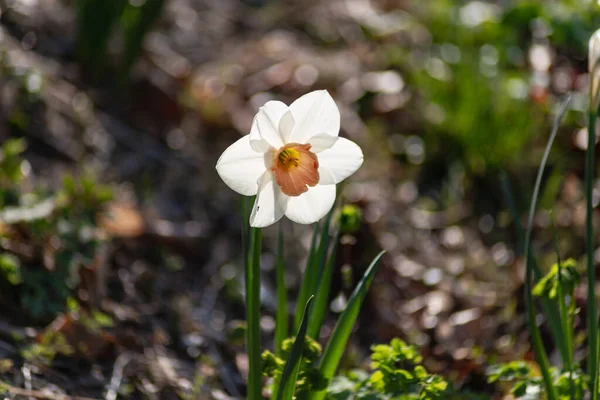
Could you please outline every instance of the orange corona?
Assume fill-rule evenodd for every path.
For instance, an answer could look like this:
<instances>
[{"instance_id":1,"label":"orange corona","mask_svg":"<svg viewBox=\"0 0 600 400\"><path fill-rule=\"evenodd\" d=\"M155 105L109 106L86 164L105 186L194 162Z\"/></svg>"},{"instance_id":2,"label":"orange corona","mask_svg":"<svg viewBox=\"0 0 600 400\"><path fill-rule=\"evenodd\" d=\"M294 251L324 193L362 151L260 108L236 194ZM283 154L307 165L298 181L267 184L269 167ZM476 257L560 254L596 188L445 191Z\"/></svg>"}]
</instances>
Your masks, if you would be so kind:
<instances>
[{"instance_id":1,"label":"orange corona","mask_svg":"<svg viewBox=\"0 0 600 400\"><path fill-rule=\"evenodd\" d=\"M318 159L316 155L310 151L312 145L308 144L289 143L275 152L274 157L273 164L271 168L274 174L276 182L280 187L282 192L289 196L298 196L307 191L309 187L317 185L319 181L319 175L318 171L319 165Z\"/></svg>"}]
</instances>

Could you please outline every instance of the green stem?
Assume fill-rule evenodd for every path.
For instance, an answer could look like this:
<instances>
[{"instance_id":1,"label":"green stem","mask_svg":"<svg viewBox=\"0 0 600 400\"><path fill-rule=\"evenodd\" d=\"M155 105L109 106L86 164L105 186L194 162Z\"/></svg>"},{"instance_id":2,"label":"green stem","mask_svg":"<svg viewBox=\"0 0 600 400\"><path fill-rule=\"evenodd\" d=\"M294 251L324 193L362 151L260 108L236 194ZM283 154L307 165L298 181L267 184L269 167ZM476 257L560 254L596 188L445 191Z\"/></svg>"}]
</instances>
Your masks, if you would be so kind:
<instances>
[{"instance_id":1,"label":"green stem","mask_svg":"<svg viewBox=\"0 0 600 400\"><path fill-rule=\"evenodd\" d=\"M334 236L333 246L331 250L317 289L315 300L310 317L307 332L308 336L316 340L319 340L320 333L328 306L328 302L332 277L334 269L338 242L339 242L339 230Z\"/></svg>"},{"instance_id":2,"label":"green stem","mask_svg":"<svg viewBox=\"0 0 600 400\"><path fill-rule=\"evenodd\" d=\"M569 359L565 336L562 327L562 322L560 318L560 311L555 303L546 299L541 299L542 306L547 317L548 324L552 332L555 344L559 351L564 364ZM520 221L521 214L516 205L508 177L503 172L502 179L508 207L514 221L518 242L517 247L519 254L525 255L524 247L526 234ZM534 283L542 277L542 273L534 257L528 251L527 262L532 266Z\"/></svg>"},{"instance_id":3,"label":"green stem","mask_svg":"<svg viewBox=\"0 0 600 400\"><path fill-rule=\"evenodd\" d=\"M306 278L307 275L311 275L313 273L312 269L314 268L315 264L314 260L316 256L316 243L319 231L319 222L314 224L313 233L305 270L297 300L296 309L294 320L294 330L296 331L299 329L303 312L303 308L310 296L311 289L309 283L309 279Z\"/></svg>"},{"instance_id":4,"label":"green stem","mask_svg":"<svg viewBox=\"0 0 600 400\"><path fill-rule=\"evenodd\" d=\"M569 366L573 363L573 346L569 318L562 281L562 261L560 255L558 244L558 237L553 217L551 220L553 231L553 241L557 258L558 276L558 285L557 292L561 324L567 346L567 362Z\"/></svg>"},{"instance_id":5,"label":"green stem","mask_svg":"<svg viewBox=\"0 0 600 400\"><path fill-rule=\"evenodd\" d=\"M250 244L246 258L246 294L247 316L247 342L248 360L249 366L248 371L248 399L257 400L262 398L261 389L262 376L261 365L260 313L260 269L261 241L262 237L260 228L250 228Z\"/></svg>"},{"instance_id":6,"label":"green stem","mask_svg":"<svg viewBox=\"0 0 600 400\"><path fill-rule=\"evenodd\" d=\"M585 176L586 208L586 247L587 269L588 291L588 308L587 312L588 318L588 344L589 348L588 355L588 372L592 380L591 400L597 400L598 396L598 331L595 290L595 274L593 240L593 189L594 169L595 133L596 113L590 111L588 117L588 144L586 153Z\"/></svg>"},{"instance_id":7,"label":"green stem","mask_svg":"<svg viewBox=\"0 0 600 400\"><path fill-rule=\"evenodd\" d=\"M562 280L562 264L558 242L557 231L555 225L553 215L551 219L553 234L553 241L557 258L558 278L558 285L557 292L560 316L561 323L567 349L567 360L565 360L569 374L569 379L572 398L575 399L575 391L572 378L573 374L573 345L571 328L572 326L566 304Z\"/></svg>"},{"instance_id":8,"label":"green stem","mask_svg":"<svg viewBox=\"0 0 600 400\"><path fill-rule=\"evenodd\" d=\"M277 253L276 270L277 303L275 335L275 353L277 356L281 356L282 348L281 350L282 343L288 335L288 324L287 299L287 294L285 284L285 273L284 244L283 221L279 221L279 229Z\"/></svg>"},{"instance_id":9,"label":"green stem","mask_svg":"<svg viewBox=\"0 0 600 400\"><path fill-rule=\"evenodd\" d=\"M536 321L536 314L533 301L532 289L533 269L530 257L530 247L533 224L537 202L544 170L552 145L557 134L560 123L565 112L570 98L567 98L563 104L556 119L539 167L529 211L528 221L524 247L525 255L526 269L524 289L526 311L529 329L536 358L540 367L548 399L551 400L558 400L558 394L550 372L550 367L545 349L543 345L539 328Z\"/></svg>"}]
</instances>

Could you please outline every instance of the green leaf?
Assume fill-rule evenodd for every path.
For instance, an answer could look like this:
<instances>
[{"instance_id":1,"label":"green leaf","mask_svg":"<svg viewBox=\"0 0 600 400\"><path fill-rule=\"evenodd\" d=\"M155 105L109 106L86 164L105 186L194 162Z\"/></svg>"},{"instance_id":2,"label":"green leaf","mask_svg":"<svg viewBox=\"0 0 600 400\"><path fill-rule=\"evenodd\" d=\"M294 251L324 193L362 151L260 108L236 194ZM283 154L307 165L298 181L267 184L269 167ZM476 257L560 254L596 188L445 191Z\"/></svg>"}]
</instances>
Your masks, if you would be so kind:
<instances>
[{"instance_id":1,"label":"green leaf","mask_svg":"<svg viewBox=\"0 0 600 400\"><path fill-rule=\"evenodd\" d=\"M3 184L9 183L16 184L22 179L23 175L21 166L23 161L22 154L25 150L27 146L25 140L21 139L9 139L0 148L0 183Z\"/></svg>"},{"instance_id":2,"label":"green leaf","mask_svg":"<svg viewBox=\"0 0 600 400\"><path fill-rule=\"evenodd\" d=\"M571 295L580 281L580 275L577 268L577 262L573 259L566 259L562 264L560 279L559 278L559 264L557 263L553 265L547 275L540 279L534 287L533 292L534 296L542 297L547 299L556 300L558 295L559 280L562 285L563 293Z\"/></svg>"},{"instance_id":3,"label":"green leaf","mask_svg":"<svg viewBox=\"0 0 600 400\"><path fill-rule=\"evenodd\" d=\"M285 270L284 247L283 221L279 221L279 226L277 253L276 266L275 264L276 272L277 309L276 314L275 337L274 349L276 355L281 356L281 346L288 333L288 324L287 299L287 293L285 285Z\"/></svg>"},{"instance_id":4,"label":"green leaf","mask_svg":"<svg viewBox=\"0 0 600 400\"><path fill-rule=\"evenodd\" d=\"M539 191L541 186L542 177L551 148L558 131L559 126L569 101L569 96L563 103L554 123L553 128L541 161L538 171L531 201L524 247L526 267L525 284L525 301L529 331L531 336L534 352L542 374L547 395L549 400L558 400L558 395L556 389L553 384L547 355L542 340L540 330L537 324L532 290L531 286L533 278L533 268L530 255L530 246L531 236ZM597 355L595 347L593 354ZM563 346L564 344L564 334L563 337Z\"/></svg>"},{"instance_id":5,"label":"green leaf","mask_svg":"<svg viewBox=\"0 0 600 400\"><path fill-rule=\"evenodd\" d=\"M550 329L555 343L563 360L569 360L569 353L567 341L564 333L563 324L561 320L559 306L554 302L542 298L542 303L543 309L547 316ZM503 187L509 211L514 222L518 240L517 245L519 253L524 255L525 236L525 232L521 223L521 214L517 207L510 184L508 177L503 173L502 175ZM542 273L534 257L529 252L527 262L531 264L534 281L540 280Z\"/></svg>"},{"instance_id":6,"label":"green leaf","mask_svg":"<svg viewBox=\"0 0 600 400\"><path fill-rule=\"evenodd\" d=\"M378 267L378 261L386 251L381 251L373 260L367 269L364 275L352 294L349 300L346 308L339 318L325 351L322 359L319 368L325 378L329 380L332 378L338 366L355 322L357 318L363 301L371 284ZM325 396L325 391L320 391L312 394L312 400L322 400Z\"/></svg>"},{"instance_id":7,"label":"green leaf","mask_svg":"<svg viewBox=\"0 0 600 400\"><path fill-rule=\"evenodd\" d=\"M319 359L322 354L322 349L320 344L309 336L307 334L304 340L303 354L303 358L306 362L311 363ZM282 354L284 357L288 357L296 341L296 337L291 337L284 340L282 344ZM314 301L311 307L311 310L314 306Z\"/></svg>"},{"instance_id":8,"label":"green leaf","mask_svg":"<svg viewBox=\"0 0 600 400\"><path fill-rule=\"evenodd\" d=\"M316 268L316 264L313 260L316 258L317 244L317 239L319 235L319 222L314 224L314 225L309 252L304 273L304 279L302 279L300 290L298 296L294 321L294 329L298 330L301 321L302 311L302 304L305 304L310 295L311 288L309 283L313 280L308 278L317 271L312 271Z\"/></svg>"},{"instance_id":9,"label":"green leaf","mask_svg":"<svg viewBox=\"0 0 600 400\"><path fill-rule=\"evenodd\" d=\"M12 285L16 285L21 284L23 280L21 274L21 265L19 259L13 255L6 253L2 253L4 254L0 254L0 272L8 282Z\"/></svg>"},{"instance_id":10,"label":"green leaf","mask_svg":"<svg viewBox=\"0 0 600 400\"><path fill-rule=\"evenodd\" d=\"M371 368L382 370L382 375L389 373L393 374L399 371L404 367L420 363L422 361L422 357L414 346L409 345L401 339L395 338L388 344L379 344L371 347L372 354L371 357ZM424 368L420 367L419 369L415 368L415 375L419 375L421 379L427 374ZM379 380L376 376L375 381Z\"/></svg>"},{"instance_id":11,"label":"green leaf","mask_svg":"<svg viewBox=\"0 0 600 400\"><path fill-rule=\"evenodd\" d=\"M301 323L289 356L287 360L284 368L282 377L277 396L277 400L292 400L293 398L295 388L303 352L309 313L314 296L311 296L308 300L305 307Z\"/></svg>"},{"instance_id":12,"label":"green leaf","mask_svg":"<svg viewBox=\"0 0 600 400\"><path fill-rule=\"evenodd\" d=\"M489 367L486 373L488 377L488 383L493 383L499 381L510 381L527 379L530 375L531 371L529 366L523 361L514 361L507 363L503 364L499 364Z\"/></svg>"},{"instance_id":13,"label":"green leaf","mask_svg":"<svg viewBox=\"0 0 600 400\"><path fill-rule=\"evenodd\" d=\"M315 295L323 275L325 264L327 260L327 252L330 240L329 229L331 224L331 220L335 210L333 207L326 217L321 228L319 243L318 247L314 247L316 239L313 235L313 243L311 243L311 255L302 281L301 288L296 311L296 317L295 321L297 330L299 321L298 317L301 310L301 306L309 296ZM315 235L318 229L315 228ZM313 316L309 316L311 320Z\"/></svg>"},{"instance_id":14,"label":"green leaf","mask_svg":"<svg viewBox=\"0 0 600 400\"><path fill-rule=\"evenodd\" d=\"M283 370L285 366L285 362L277 356L268 350L266 350L261 354L262 364L262 372L263 376L279 379L282 376Z\"/></svg>"},{"instance_id":15,"label":"green leaf","mask_svg":"<svg viewBox=\"0 0 600 400\"><path fill-rule=\"evenodd\" d=\"M335 265L335 261L338 241L338 236L336 235L334 240L333 247L331 251L326 265L319 282L314 303L310 317L308 327L308 336L318 339L328 305L331 282Z\"/></svg>"},{"instance_id":16,"label":"green leaf","mask_svg":"<svg viewBox=\"0 0 600 400\"><path fill-rule=\"evenodd\" d=\"M515 384L512 389L511 392L514 396L518 398L524 396L526 393L528 383L524 381L520 381Z\"/></svg>"}]
</instances>

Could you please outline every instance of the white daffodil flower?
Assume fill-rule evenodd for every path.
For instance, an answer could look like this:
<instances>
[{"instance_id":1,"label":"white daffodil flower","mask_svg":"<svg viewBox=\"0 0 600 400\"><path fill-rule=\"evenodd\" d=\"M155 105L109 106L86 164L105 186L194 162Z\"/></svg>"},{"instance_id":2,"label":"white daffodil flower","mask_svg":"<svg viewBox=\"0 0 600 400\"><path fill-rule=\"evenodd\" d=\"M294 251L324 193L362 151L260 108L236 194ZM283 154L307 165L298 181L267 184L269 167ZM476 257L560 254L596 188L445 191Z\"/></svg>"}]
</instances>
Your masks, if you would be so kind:
<instances>
[{"instance_id":1,"label":"white daffodil flower","mask_svg":"<svg viewBox=\"0 0 600 400\"><path fill-rule=\"evenodd\" d=\"M334 101L326 90L311 92L299 98L289 106L279 101L268 101L256 114L249 134L243 137L226 149L217 162L216 169L221 178L233 190L245 196L257 195L250 219L251 227L263 227L273 224L284 216L297 223L308 224L315 222L325 216L334 204L336 193L335 185L351 175L362 165L363 155L360 147L350 140L339 137L340 123L340 113Z\"/></svg>"}]
</instances>

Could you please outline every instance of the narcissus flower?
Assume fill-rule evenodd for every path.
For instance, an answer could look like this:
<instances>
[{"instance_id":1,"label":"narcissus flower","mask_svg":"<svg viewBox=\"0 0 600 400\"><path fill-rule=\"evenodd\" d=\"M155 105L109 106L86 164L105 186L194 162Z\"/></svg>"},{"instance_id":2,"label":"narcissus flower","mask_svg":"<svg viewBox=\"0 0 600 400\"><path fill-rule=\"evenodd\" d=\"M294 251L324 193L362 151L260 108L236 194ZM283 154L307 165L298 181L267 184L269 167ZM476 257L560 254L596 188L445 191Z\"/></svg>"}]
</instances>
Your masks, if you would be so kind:
<instances>
[{"instance_id":1,"label":"narcissus flower","mask_svg":"<svg viewBox=\"0 0 600 400\"><path fill-rule=\"evenodd\" d=\"M250 133L228 147L218 160L216 168L223 181L234 191L247 196L258 195L249 220L252 227L264 227L272 224L284 216L297 223L310 224L324 217L334 204L336 193L335 185L351 175L362 165L363 155L359 146L347 139L338 136L340 127L340 113L334 101L326 90L310 92L294 101L289 107L280 101L270 101L260 108L254 119Z\"/></svg>"}]
</instances>

